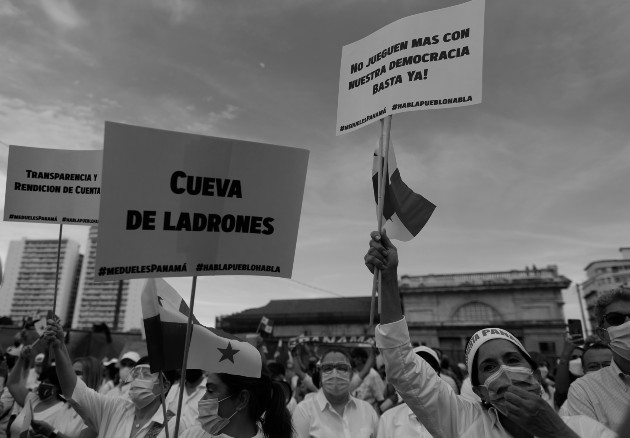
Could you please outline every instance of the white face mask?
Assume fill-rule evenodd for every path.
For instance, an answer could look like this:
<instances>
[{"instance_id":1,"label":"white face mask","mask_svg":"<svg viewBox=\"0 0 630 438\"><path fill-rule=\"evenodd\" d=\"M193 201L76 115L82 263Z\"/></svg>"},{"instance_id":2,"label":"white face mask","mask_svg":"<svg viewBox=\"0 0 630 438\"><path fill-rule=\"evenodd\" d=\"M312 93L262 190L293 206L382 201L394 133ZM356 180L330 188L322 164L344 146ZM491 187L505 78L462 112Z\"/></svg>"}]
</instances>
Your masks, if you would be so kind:
<instances>
[{"instance_id":1,"label":"white face mask","mask_svg":"<svg viewBox=\"0 0 630 438\"><path fill-rule=\"evenodd\" d=\"M479 387L482 393L482 399L489 403L504 415L507 415L506 403L504 397L506 388L511 385L514 385L531 392L541 395L542 391L542 387L533 374L532 369L525 367L513 367L502 365L496 372L486 378L484 384Z\"/></svg>"},{"instance_id":2,"label":"white face mask","mask_svg":"<svg viewBox=\"0 0 630 438\"><path fill-rule=\"evenodd\" d=\"M135 379L130 383L129 396L134 405L140 409L141 409L149 405L158 395L153 392L153 389L155 385L155 381L150 380Z\"/></svg>"},{"instance_id":3,"label":"white face mask","mask_svg":"<svg viewBox=\"0 0 630 438\"><path fill-rule=\"evenodd\" d=\"M630 320L618 326L611 326L605 329L610 340L609 346L612 351L623 358L630 361Z\"/></svg>"},{"instance_id":4,"label":"white face mask","mask_svg":"<svg viewBox=\"0 0 630 438\"><path fill-rule=\"evenodd\" d=\"M220 400L214 398L204 399L200 399L198 403L198 420L201 425L202 429L211 435L217 435L229 424L230 420L239 410L235 411L230 417L226 418L219 416L218 411L220 402L231 397L228 396Z\"/></svg>"},{"instance_id":5,"label":"white face mask","mask_svg":"<svg viewBox=\"0 0 630 438\"><path fill-rule=\"evenodd\" d=\"M584 375L583 367L582 366L581 359L579 358L575 358L577 359L570 360L569 363L569 372L575 376L580 377Z\"/></svg>"},{"instance_id":6,"label":"white face mask","mask_svg":"<svg viewBox=\"0 0 630 438\"><path fill-rule=\"evenodd\" d=\"M349 393L349 389L350 377L349 373L340 373L337 369L333 369L333 371L329 373L321 373L321 377L322 387L326 392L334 396L341 396Z\"/></svg>"}]
</instances>

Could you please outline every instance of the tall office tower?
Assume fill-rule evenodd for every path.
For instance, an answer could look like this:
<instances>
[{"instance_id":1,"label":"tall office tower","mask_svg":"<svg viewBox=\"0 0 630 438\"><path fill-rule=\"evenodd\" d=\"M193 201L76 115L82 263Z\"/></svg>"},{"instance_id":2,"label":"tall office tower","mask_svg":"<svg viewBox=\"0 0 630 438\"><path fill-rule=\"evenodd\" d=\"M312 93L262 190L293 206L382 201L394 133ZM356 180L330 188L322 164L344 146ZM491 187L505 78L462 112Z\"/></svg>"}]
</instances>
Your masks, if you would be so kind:
<instances>
[{"instance_id":1,"label":"tall office tower","mask_svg":"<svg viewBox=\"0 0 630 438\"><path fill-rule=\"evenodd\" d=\"M56 269L57 269L58 240L23 239L10 242L5 272L4 281L0 290L0 313L10 316L16 324L20 324L23 318L46 313L53 308ZM58 287L56 313L64 322L68 320L69 314L69 309L73 308L72 294L76 275L78 275L79 243L69 239L62 239L60 249Z\"/></svg>"},{"instance_id":2,"label":"tall office tower","mask_svg":"<svg viewBox=\"0 0 630 438\"><path fill-rule=\"evenodd\" d=\"M128 331L141 328L143 323L140 300L141 292L146 280L141 279L99 282L95 282L95 262L97 250L97 243L98 229L95 225L90 227L86 251L82 267L78 293L75 306L72 327L82 329L91 329L94 324L106 323L112 331Z\"/></svg>"}]
</instances>

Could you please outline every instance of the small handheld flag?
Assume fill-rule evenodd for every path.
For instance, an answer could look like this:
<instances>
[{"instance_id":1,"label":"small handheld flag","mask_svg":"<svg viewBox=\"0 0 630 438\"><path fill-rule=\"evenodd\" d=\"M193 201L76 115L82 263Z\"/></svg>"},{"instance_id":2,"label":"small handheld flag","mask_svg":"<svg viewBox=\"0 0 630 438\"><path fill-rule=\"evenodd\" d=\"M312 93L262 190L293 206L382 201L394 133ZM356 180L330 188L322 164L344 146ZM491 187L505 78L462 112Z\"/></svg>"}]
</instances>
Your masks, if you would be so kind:
<instances>
[{"instance_id":1,"label":"small handheld flag","mask_svg":"<svg viewBox=\"0 0 630 438\"><path fill-rule=\"evenodd\" d=\"M163 278L148 279L142 294L141 301L151 371L156 372L181 368L184 352L189 308L179 294ZM205 327L193 316L193 327L187 364L187 368L259 378L261 374L262 360L260 352L251 344L220 330Z\"/></svg>"},{"instance_id":2,"label":"small handheld flag","mask_svg":"<svg viewBox=\"0 0 630 438\"><path fill-rule=\"evenodd\" d=\"M414 192L403 182L397 165L392 141L390 141L387 169L383 169L386 180L384 196L383 217L385 221L384 227L389 237L402 241L409 241L419 233L429 220L436 206L425 198ZM374 154L372 178L376 203L378 203L378 171L379 159L382 160L377 149Z\"/></svg>"},{"instance_id":3,"label":"small handheld flag","mask_svg":"<svg viewBox=\"0 0 630 438\"><path fill-rule=\"evenodd\" d=\"M262 330L263 335L271 335L273 331L273 321L268 318L264 316L263 315L260 322L258 327L258 331Z\"/></svg>"}]
</instances>

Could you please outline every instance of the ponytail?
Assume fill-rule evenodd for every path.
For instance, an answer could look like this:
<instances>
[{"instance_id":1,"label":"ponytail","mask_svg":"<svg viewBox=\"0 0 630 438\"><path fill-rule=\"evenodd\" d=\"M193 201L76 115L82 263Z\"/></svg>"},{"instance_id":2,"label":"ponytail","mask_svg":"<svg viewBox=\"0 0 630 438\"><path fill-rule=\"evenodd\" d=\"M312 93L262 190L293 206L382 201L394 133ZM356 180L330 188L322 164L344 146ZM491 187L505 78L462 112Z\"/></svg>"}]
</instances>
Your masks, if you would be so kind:
<instances>
[{"instance_id":1,"label":"ponytail","mask_svg":"<svg viewBox=\"0 0 630 438\"><path fill-rule=\"evenodd\" d=\"M292 422L291 416L286 406L285 394L281 383L275 381L271 381L271 399L265 412L261 419L261 426L264 438L291 438L294 432Z\"/></svg>"}]
</instances>

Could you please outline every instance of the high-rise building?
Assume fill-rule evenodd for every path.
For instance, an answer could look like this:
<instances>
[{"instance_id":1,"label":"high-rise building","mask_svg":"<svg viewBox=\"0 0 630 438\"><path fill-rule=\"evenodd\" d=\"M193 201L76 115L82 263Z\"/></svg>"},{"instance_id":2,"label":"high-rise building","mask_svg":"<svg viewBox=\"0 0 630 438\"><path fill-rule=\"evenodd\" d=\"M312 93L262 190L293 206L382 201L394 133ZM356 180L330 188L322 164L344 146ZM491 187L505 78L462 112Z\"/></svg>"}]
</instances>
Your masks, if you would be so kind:
<instances>
[{"instance_id":1,"label":"high-rise building","mask_svg":"<svg viewBox=\"0 0 630 438\"><path fill-rule=\"evenodd\" d=\"M23 318L44 314L53 307L59 240L23 239L10 242L3 284L0 290L0 313L11 317L15 323L19 324ZM80 255L78 242L68 239L62 239L59 254L59 268L56 313L63 321L67 321L74 304L72 298L78 272L77 268Z\"/></svg>"},{"instance_id":2,"label":"high-rise building","mask_svg":"<svg viewBox=\"0 0 630 438\"><path fill-rule=\"evenodd\" d=\"M591 325L594 328L598 326L594 313L594 308L597 300L600 295L605 292L619 287L623 285L630 286L630 247L624 247L619 249L622 255L621 259L609 259L594 261L588 264L585 269L587 277L587 280L581 284L583 298L586 303Z\"/></svg>"},{"instance_id":3,"label":"high-rise building","mask_svg":"<svg viewBox=\"0 0 630 438\"><path fill-rule=\"evenodd\" d=\"M97 226L91 226L89 232L86 251L83 263L79 285L79 292L75 304L72 327L82 329L91 329L93 325L104 323L113 331L129 331L142 328L142 313L140 300L141 292L146 280L140 279L98 282L94 282L98 230Z\"/></svg>"}]
</instances>

